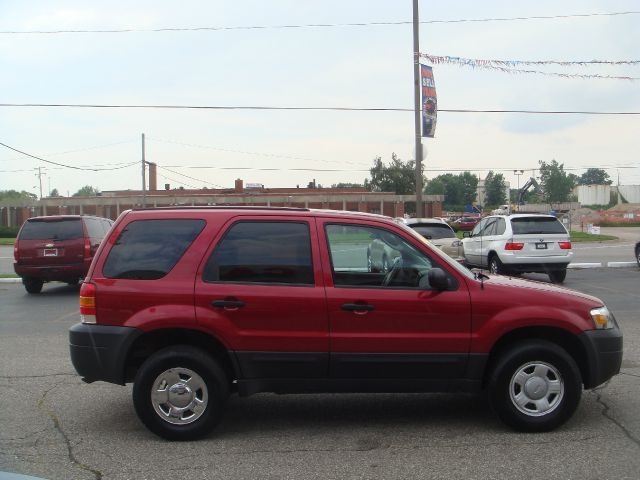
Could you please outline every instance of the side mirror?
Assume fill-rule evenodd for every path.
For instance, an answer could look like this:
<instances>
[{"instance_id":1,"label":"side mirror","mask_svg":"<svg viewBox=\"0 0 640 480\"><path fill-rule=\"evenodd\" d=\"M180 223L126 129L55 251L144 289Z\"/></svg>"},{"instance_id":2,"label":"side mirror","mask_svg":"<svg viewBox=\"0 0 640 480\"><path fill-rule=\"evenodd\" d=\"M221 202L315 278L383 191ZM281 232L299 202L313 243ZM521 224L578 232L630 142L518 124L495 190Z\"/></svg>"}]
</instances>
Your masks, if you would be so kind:
<instances>
[{"instance_id":1,"label":"side mirror","mask_svg":"<svg viewBox=\"0 0 640 480\"><path fill-rule=\"evenodd\" d=\"M443 270L439 268L432 268L428 273L429 284L432 290L443 291L449 289L449 283L447 274Z\"/></svg>"},{"instance_id":2,"label":"side mirror","mask_svg":"<svg viewBox=\"0 0 640 480\"><path fill-rule=\"evenodd\" d=\"M470 238L472 236L470 231L464 231L463 234L463 238Z\"/></svg>"}]
</instances>

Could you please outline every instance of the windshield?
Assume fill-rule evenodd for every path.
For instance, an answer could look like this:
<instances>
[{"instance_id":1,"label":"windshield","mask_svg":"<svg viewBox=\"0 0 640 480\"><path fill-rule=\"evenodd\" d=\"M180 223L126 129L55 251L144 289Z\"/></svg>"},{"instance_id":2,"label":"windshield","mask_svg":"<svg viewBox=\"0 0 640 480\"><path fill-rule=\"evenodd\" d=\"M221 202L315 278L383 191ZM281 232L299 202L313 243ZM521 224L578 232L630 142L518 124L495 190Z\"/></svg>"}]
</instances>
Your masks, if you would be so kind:
<instances>
[{"instance_id":1,"label":"windshield","mask_svg":"<svg viewBox=\"0 0 640 480\"><path fill-rule=\"evenodd\" d=\"M456 236L452 229L448 225L442 224L414 224L409 226L417 232L426 238L429 239L455 238Z\"/></svg>"},{"instance_id":2,"label":"windshield","mask_svg":"<svg viewBox=\"0 0 640 480\"><path fill-rule=\"evenodd\" d=\"M82 221L79 219L41 220L32 220L25 223L19 235L19 240L43 240L47 239L60 240L69 240L83 237Z\"/></svg>"},{"instance_id":3,"label":"windshield","mask_svg":"<svg viewBox=\"0 0 640 480\"><path fill-rule=\"evenodd\" d=\"M511 219L514 234L568 234L565 228L555 217L522 217Z\"/></svg>"}]
</instances>

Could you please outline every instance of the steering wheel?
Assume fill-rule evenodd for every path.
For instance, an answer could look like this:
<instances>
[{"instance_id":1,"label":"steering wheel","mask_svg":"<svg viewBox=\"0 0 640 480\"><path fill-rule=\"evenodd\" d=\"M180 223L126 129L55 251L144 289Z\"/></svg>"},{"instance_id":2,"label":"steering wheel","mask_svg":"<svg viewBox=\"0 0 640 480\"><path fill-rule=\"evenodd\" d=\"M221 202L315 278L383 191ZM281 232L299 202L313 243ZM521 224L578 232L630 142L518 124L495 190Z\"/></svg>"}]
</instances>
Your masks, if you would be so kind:
<instances>
[{"instance_id":1,"label":"steering wheel","mask_svg":"<svg viewBox=\"0 0 640 480\"><path fill-rule=\"evenodd\" d=\"M402 257L400 256L395 258L391 266L383 279L382 286L388 286L392 283L402 270L403 264Z\"/></svg>"}]
</instances>

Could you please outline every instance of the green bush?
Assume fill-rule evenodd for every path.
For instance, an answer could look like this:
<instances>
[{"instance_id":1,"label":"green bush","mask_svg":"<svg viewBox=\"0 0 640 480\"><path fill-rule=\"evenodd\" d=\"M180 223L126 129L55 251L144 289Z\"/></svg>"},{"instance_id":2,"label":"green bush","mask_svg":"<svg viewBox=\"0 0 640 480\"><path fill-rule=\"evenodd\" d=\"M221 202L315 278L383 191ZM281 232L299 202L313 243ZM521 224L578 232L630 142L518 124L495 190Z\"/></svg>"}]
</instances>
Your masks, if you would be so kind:
<instances>
[{"instance_id":1,"label":"green bush","mask_svg":"<svg viewBox=\"0 0 640 480\"><path fill-rule=\"evenodd\" d=\"M20 227L0 227L0 238L15 238L17 235L19 228Z\"/></svg>"}]
</instances>

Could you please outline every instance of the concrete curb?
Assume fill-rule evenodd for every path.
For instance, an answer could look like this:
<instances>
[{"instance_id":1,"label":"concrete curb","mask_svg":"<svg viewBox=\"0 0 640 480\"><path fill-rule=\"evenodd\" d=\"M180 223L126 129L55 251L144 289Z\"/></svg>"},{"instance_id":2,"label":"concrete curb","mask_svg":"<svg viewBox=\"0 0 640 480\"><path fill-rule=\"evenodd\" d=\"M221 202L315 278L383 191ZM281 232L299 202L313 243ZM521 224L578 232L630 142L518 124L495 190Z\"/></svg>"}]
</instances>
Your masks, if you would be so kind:
<instances>
[{"instance_id":1,"label":"concrete curb","mask_svg":"<svg viewBox=\"0 0 640 480\"><path fill-rule=\"evenodd\" d=\"M637 262L629 261L627 262L610 262L588 263L574 263L570 264L567 268L572 269L577 269L600 268L628 268L637 266Z\"/></svg>"},{"instance_id":2,"label":"concrete curb","mask_svg":"<svg viewBox=\"0 0 640 480\"><path fill-rule=\"evenodd\" d=\"M20 278L0 278L0 283L10 283L8 284L17 283L22 283L22 279Z\"/></svg>"}]
</instances>

